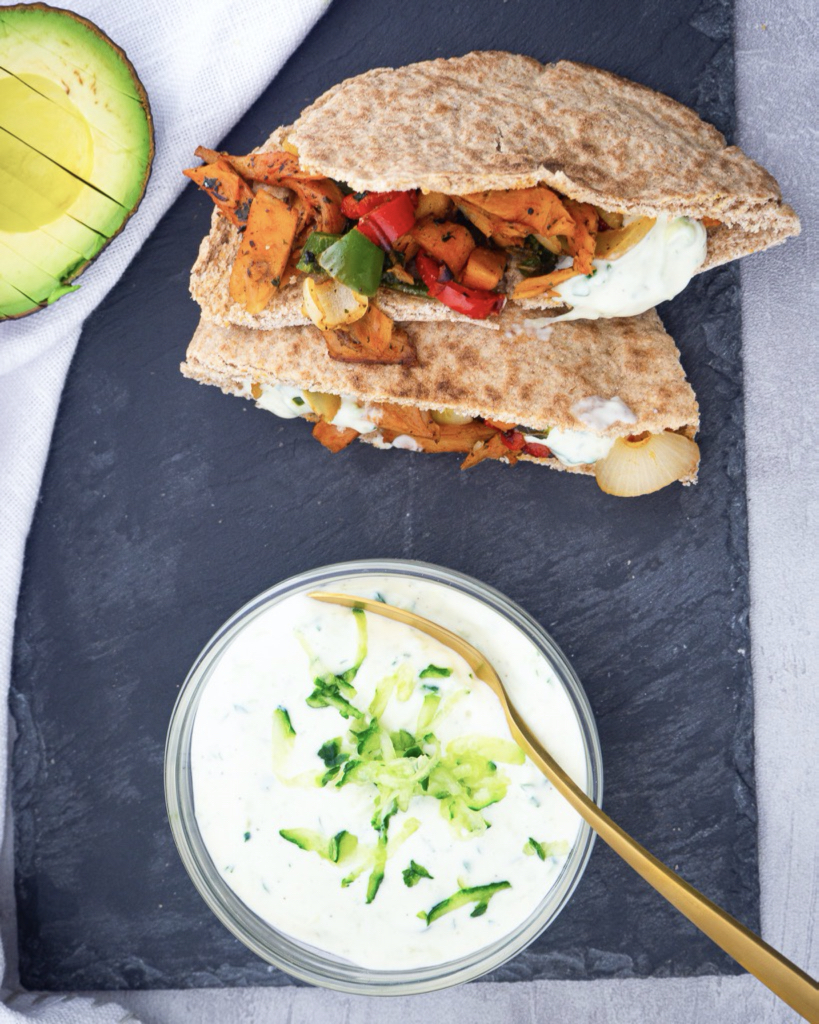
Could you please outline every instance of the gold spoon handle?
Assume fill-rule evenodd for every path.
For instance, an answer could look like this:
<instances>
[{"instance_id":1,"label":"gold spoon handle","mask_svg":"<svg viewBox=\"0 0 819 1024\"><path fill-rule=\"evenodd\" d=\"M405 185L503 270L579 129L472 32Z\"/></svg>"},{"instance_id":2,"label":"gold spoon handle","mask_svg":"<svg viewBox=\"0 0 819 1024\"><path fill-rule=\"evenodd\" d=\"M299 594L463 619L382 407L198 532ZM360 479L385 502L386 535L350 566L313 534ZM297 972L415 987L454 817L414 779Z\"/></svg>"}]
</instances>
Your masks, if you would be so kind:
<instances>
[{"instance_id":1,"label":"gold spoon handle","mask_svg":"<svg viewBox=\"0 0 819 1024\"><path fill-rule=\"evenodd\" d=\"M799 968L661 862L616 824L566 773L543 747L509 700L499 676L479 651L453 632L412 612L374 600L345 594L313 592L311 598L348 607L360 608L409 625L432 636L464 658L476 675L491 688L501 702L512 736L566 800L605 842L645 880L713 941L803 1017L813 1024L819 1024L819 984Z\"/></svg>"},{"instance_id":2,"label":"gold spoon handle","mask_svg":"<svg viewBox=\"0 0 819 1024\"><path fill-rule=\"evenodd\" d=\"M659 860L628 834L595 804L574 782L542 747L513 707L506 701L504 708L513 737L563 796L605 842L645 880L713 941L790 1006L813 1024L819 1021L819 985L808 975L724 910L705 896Z\"/></svg>"}]
</instances>

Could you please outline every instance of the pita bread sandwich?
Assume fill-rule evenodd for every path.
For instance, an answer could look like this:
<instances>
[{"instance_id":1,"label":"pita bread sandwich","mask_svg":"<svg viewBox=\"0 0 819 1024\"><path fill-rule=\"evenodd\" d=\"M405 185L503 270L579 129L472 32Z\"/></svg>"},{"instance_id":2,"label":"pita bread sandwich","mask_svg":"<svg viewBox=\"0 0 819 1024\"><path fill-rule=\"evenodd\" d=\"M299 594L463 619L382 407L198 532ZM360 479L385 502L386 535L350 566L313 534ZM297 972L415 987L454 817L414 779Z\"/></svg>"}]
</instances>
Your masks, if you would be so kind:
<instances>
[{"instance_id":1,"label":"pita bread sandwich","mask_svg":"<svg viewBox=\"0 0 819 1024\"><path fill-rule=\"evenodd\" d=\"M391 69L376 69L336 85L306 110L292 126L278 129L258 151L242 158L199 148L203 166L184 172L209 193L218 207L193 272L192 291L207 321L266 329L314 324L322 330L350 334L350 325L368 316L356 333L371 338L375 361L411 362L413 351L386 323L466 321L497 329L502 308L541 309L562 320L635 316L682 291L693 275L732 259L770 247L799 232L799 221L772 176L687 108L669 98L606 71L567 61L544 65L530 58L502 52L478 52Z\"/></svg>"},{"instance_id":2,"label":"pita bread sandwich","mask_svg":"<svg viewBox=\"0 0 819 1024\"><path fill-rule=\"evenodd\" d=\"M680 364L678 351L654 310L630 319L563 322L547 327L517 311L500 315L498 331L481 331L461 322L419 322L398 328L410 338L419 363L370 366L333 359L318 331L307 325L264 330L222 325L201 319L181 368L184 376L246 399L284 418L303 418L313 422L313 436L334 453L358 439L380 447L434 453L459 452L464 470L490 458L510 464L525 460L569 472L594 475L602 490L624 497L653 492L677 480L685 484L696 481L700 453L694 439L699 420L697 401Z\"/></svg>"}]
</instances>

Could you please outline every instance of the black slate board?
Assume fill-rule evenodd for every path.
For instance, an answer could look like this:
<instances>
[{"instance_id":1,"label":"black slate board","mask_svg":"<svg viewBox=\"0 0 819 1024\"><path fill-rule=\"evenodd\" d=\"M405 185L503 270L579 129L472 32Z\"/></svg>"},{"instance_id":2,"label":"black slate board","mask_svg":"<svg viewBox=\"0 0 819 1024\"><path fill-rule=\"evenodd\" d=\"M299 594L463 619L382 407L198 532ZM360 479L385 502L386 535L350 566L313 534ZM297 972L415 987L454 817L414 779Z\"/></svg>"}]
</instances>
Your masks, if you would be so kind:
<instances>
[{"instance_id":1,"label":"black slate board","mask_svg":"<svg viewBox=\"0 0 819 1024\"><path fill-rule=\"evenodd\" d=\"M27 555L15 648L12 702L19 733L13 761L21 977L27 988L52 989L287 984L290 980L255 958L218 924L195 893L174 850L163 810L162 764L165 729L178 688L199 649L229 613L272 582L315 565L357 557L412 557L444 564L479 577L505 591L544 623L573 660L597 715L603 747L608 811L655 852L755 930L759 926L749 645L742 390L737 274L735 267L709 272L662 312L701 400L703 464L698 488L672 487L638 502L609 499L591 481L538 469L487 464L461 475L455 457L421 457L358 446L337 457L322 451L301 422L285 422L183 379L176 370L198 316L187 295L187 273L210 218L210 203L191 187L162 222L118 287L88 322L67 385ZM336 0L324 20L224 144L244 153L334 82L370 67L488 48L507 48L545 59L570 57L609 68L688 102L730 136L734 127L731 4L720 0L659 5L651 1L460 3ZM738 969L599 844L575 897L551 931L494 976L495 980L735 973Z\"/></svg>"}]
</instances>

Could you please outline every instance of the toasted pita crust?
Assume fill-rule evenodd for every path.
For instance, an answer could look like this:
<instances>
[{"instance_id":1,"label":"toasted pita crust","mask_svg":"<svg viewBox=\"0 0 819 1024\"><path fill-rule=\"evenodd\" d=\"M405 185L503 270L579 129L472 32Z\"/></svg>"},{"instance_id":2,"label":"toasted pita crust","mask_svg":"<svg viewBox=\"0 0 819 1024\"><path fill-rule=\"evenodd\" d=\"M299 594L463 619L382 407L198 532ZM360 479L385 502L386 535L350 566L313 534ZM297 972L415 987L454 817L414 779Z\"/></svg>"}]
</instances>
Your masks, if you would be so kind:
<instances>
[{"instance_id":1,"label":"toasted pita crust","mask_svg":"<svg viewBox=\"0 0 819 1024\"><path fill-rule=\"evenodd\" d=\"M362 403L385 402L439 409L449 408L502 421L522 423L533 428L589 429L570 410L578 400L595 395L608 398L618 395L637 416L636 424L615 423L601 434L621 437L643 431L681 430L693 438L700 422L696 397L682 370L677 349L654 310L637 317L617 320L573 321L542 328L520 313L503 313L498 332L477 331L470 325L447 323L403 324L417 346L420 365L411 369L399 366L358 366L330 360L320 333L313 328L293 327L270 331L221 326L202 319L188 349L181 373L194 380L220 387L224 392L250 398L250 384L284 384L309 390L353 396ZM550 459L552 467L593 473L590 467L566 467Z\"/></svg>"},{"instance_id":2,"label":"toasted pita crust","mask_svg":"<svg viewBox=\"0 0 819 1024\"><path fill-rule=\"evenodd\" d=\"M702 269L767 247L799 233L799 220L784 202L775 179L690 109L666 96L606 71L568 61L544 65L531 58L495 50L420 63L397 69L380 68L340 83L304 111L289 134L304 167L337 178L360 190L421 189L459 194L483 190L529 187L543 181L572 198L628 213L686 215L699 220L708 216L724 222L723 236Z\"/></svg>"},{"instance_id":3,"label":"toasted pita crust","mask_svg":"<svg viewBox=\"0 0 819 1024\"><path fill-rule=\"evenodd\" d=\"M260 149L279 149L285 137L297 146L303 166L365 190L416 188L459 194L486 189L527 187L543 181L574 199L593 202L608 209L646 215L666 214L716 218L724 223L709 231L708 254L701 271L780 243L800 232L799 219L783 199L774 178L690 110L668 97L606 71L566 61L545 65L527 57L501 52L475 52L460 58L440 59L396 69L376 69L336 85L307 109L293 126L277 129ZM310 323L302 313L299 281L284 286L264 312L252 316L229 298L229 276L239 237L237 229L214 211L211 232L203 243L191 277L191 291L207 320L266 329ZM494 320L470 321L437 302L381 288L378 305L398 321L461 321L493 330ZM545 296L516 303L526 309L551 308L559 304Z\"/></svg>"}]
</instances>

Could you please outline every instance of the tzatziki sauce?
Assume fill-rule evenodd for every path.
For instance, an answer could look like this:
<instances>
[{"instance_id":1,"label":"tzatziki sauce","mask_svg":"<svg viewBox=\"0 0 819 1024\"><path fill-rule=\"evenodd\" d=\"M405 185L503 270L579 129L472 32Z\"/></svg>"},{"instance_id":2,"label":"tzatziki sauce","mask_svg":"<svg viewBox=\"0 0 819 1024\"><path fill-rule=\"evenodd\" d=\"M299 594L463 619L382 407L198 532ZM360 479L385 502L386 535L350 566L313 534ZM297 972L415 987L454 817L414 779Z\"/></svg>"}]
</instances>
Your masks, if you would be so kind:
<instances>
[{"instance_id":1,"label":"tzatziki sauce","mask_svg":"<svg viewBox=\"0 0 819 1024\"><path fill-rule=\"evenodd\" d=\"M603 436L586 431L568 430L557 428L550 428L545 443L556 458L565 465L571 466L591 464L607 456L614 443L614 438ZM543 444L544 440L540 437L523 434L526 441Z\"/></svg>"},{"instance_id":2,"label":"tzatziki sauce","mask_svg":"<svg viewBox=\"0 0 819 1024\"><path fill-rule=\"evenodd\" d=\"M707 233L702 223L686 217L671 217L663 215L656 217L656 223L634 247L616 259L594 259L593 274L574 277L556 286L554 290L571 310L546 322L552 324L564 320L610 318L637 315L675 296L685 288L706 259Z\"/></svg>"},{"instance_id":3,"label":"tzatziki sauce","mask_svg":"<svg viewBox=\"0 0 819 1024\"><path fill-rule=\"evenodd\" d=\"M257 407L273 413L282 418L292 418L309 416L313 411L307 398L307 393L301 389L281 384L265 384L260 385L260 394L256 401ZM340 399L340 406L330 422L339 429L352 428L360 433L365 434L375 430L376 424L370 417L367 407L359 403L352 396L342 395Z\"/></svg>"},{"instance_id":4,"label":"tzatziki sauce","mask_svg":"<svg viewBox=\"0 0 819 1024\"><path fill-rule=\"evenodd\" d=\"M216 660L203 687L193 725L190 756L195 820L216 872L247 907L276 930L341 959L373 970L397 970L448 963L509 935L532 916L557 881L579 833L580 818L512 741L498 700L454 651L423 633L377 615L319 603L298 592L261 609L231 637ZM338 581L331 588L405 607L450 628L480 649L500 674L511 699L544 746L582 787L587 787L586 756L579 719L569 695L548 660L515 625L484 603L435 581L369 575Z\"/></svg>"}]
</instances>

